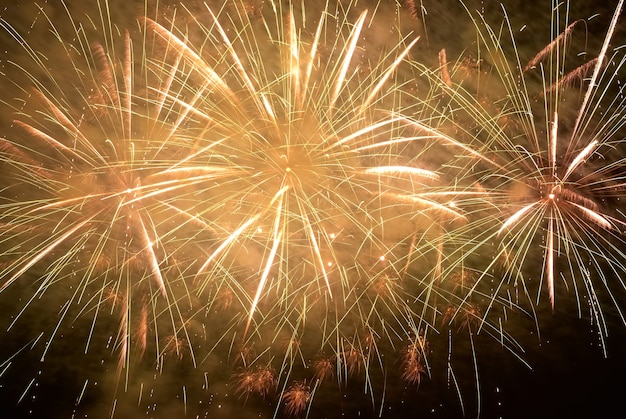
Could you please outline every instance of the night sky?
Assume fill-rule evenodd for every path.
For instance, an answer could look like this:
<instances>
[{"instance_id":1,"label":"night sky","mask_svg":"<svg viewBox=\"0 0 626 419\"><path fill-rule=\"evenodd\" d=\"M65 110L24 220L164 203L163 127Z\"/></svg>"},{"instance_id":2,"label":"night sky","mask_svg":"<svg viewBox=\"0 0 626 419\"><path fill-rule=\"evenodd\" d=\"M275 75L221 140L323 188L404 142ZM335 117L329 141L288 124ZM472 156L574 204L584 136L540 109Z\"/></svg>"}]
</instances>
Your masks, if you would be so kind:
<instances>
[{"instance_id":1,"label":"night sky","mask_svg":"<svg viewBox=\"0 0 626 419\"><path fill-rule=\"evenodd\" d=\"M15 241L28 236L27 246L34 246L41 236L36 226L29 230L11 227L11 205L38 193L36 185L24 186L23 195L17 182L29 183L27 177L18 178L8 162L15 155L8 144L18 143L38 161L46 161L47 149L30 140L13 121L38 112L33 87L55 94L56 89L72 88L60 102L75 110L98 96L78 81L71 66L68 56L80 62L72 48L77 46L76 28L69 24L68 14L85 26L90 49L98 42L108 45L102 38L102 24L115 33L116 45L122 45L123 27L128 29L137 49L142 35L136 18L144 13L152 17L176 15L181 28L189 28L190 43L198 42L205 35L196 29L188 12L207 13L200 0L154 2L110 0L106 8L103 1L66 1L66 7L54 0L39 5L27 0L0 0L0 130L2 159L0 177L0 253L0 287L8 280L10 285L0 291L0 404L6 418L110 418L150 417L159 418L288 417L280 395L290 383L282 379L288 375L305 378L314 392L308 418L425 417L442 418L475 417L494 418L611 417L622 408L623 377L626 372L626 327L618 310L626 307L626 293L614 271L601 263L609 285L592 289L599 301L603 324L599 324L596 317L597 303L583 286L575 290L567 280L558 281L554 309L550 304L544 280L539 286L545 238L536 239L538 252L530 252L523 265L529 269L521 275L529 282L531 304L523 295L518 309L503 308L488 321L504 328L519 345L501 342L487 330L478 331L478 324L444 318L445 305L441 306L429 332L427 353L429 373L422 375L419 385L403 381L401 353L406 344L394 322L403 317L395 306L372 328L395 336L389 339L394 344L380 343L380 359L371 358L372 366L362 365L345 382L337 383L337 373L319 386L309 377L312 366L323 354L318 338L308 336L300 341L302 355L287 355L287 344L281 342L292 328L319 333L338 313L322 308L325 301L316 290L304 303L312 318L301 326L292 324L299 303L297 290L283 298L279 309L272 302L260 303L260 311L267 314L258 330L276 334L266 352L261 337L249 359L234 349L240 336L247 333L246 320L259 275L246 276L253 265L260 273L272 243L272 236L257 253L251 251L242 256L244 247L228 246L228 253L246 260L237 265L228 258L221 259L230 278L245 277L238 289L248 300L236 294L229 300L217 300L220 291L193 294L188 292L184 282L195 278L193 271L213 252L202 243L214 243L212 233L193 231L188 242L174 234L165 237L179 249L190 245L192 256L182 251L175 253L177 271L184 280L175 280L167 292L177 295L181 317L190 316L188 327L191 335L179 354L167 326L155 323L148 326L149 342L144 354L131 351L128 359L130 367L118 371L120 348L120 315L108 301L118 297L107 280L96 280L85 287L85 298L79 301L76 295L80 286L71 271L84 273L86 264L76 269L72 257L62 258L63 249L78 256L80 245L59 248L24 271L14 282L12 278L21 265L14 259L24 250ZM362 68L378 59L392 61L382 53L399 41L396 31L421 37L408 56L431 69L439 67L438 54L445 47L449 68L460 69L463 63L475 63L484 81L497 76L496 69L478 40L473 22L456 0L436 1L417 1L381 1L355 1L347 19L354 23L363 9L376 10L375 18L365 24L363 43L357 54ZM550 6L515 0L504 2L521 62L526 62L551 41ZM588 51L591 59L600 49L616 4L594 5L587 1L575 0L569 6L569 22L582 21L575 28L567 53L574 61L587 62L583 51ZM278 382L266 396L238 390L240 373L253 370L245 364L253 359L252 363L267 360L278 373ZM132 319L168 314L171 308L144 303L159 292L146 262L141 271L145 297L132 302ZM492 27L504 31L502 8L498 1L467 2L468 10L481 11ZM319 270L315 253L303 250L299 244L289 257L295 259L290 275L301 272L303 277ZM617 145L602 161L619 161L626 153L622 140L626 137L626 130L622 126L612 137ZM351 326L349 315L341 326L345 334L361 344L369 339L360 334L364 313ZM502 103L507 92L487 84L477 89L489 105ZM270 2L261 0L244 1L252 20L267 15ZM368 265L358 260L355 270L363 283L386 261L376 259ZM615 248L611 258L623 275L625 263L626 242L612 237ZM493 256L480 250L466 264L489 265L489 281L501 274L489 264ZM621 19L610 44L611 52L626 44L626 27ZM108 264L139 246L135 242L120 251L122 238L112 238L120 243L117 250L105 249ZM411 234L389 228L388 234L401 236L397 243L398 253L410 250ZM42 280L50 268L63 264L62 274L42 289ZM323 9L324 2L306 0L306 17L315 16ZM300 236L293 234L295 243L318 243L303 228ZM563 112L566 126L578 108L564 101ZM607 97L619 97L617 90L623 86L618 75L608 90ZM574 86L573 102L578 105L587 85ZM97 172L76 188L89 188L90 178L95 183L107 176ZM605 204L623 219L619 198ZM416 262L409 270L409 276L421 278L423 267ZM133 269L134 257L120 261L120 272ZM153 54L171 54L155 38ZM332 44L335 40L329 35L322 51L333 57ZM528 75L530 88L540 85L539 72ZM185 206L204 196L186 191ZM408 74L401 67L389 83L397 83ZM429 264L433 262L435 252L431 249L420 256ZM165 59L155 65L165 73L172 62ZM233 73L237 67L224 58L220 65ZM166 225L156 217L166 217L159 212L154 218L155 230ZM486 299L476 298L479 313L484 313ZM193 363L186 345L198 345ZM442 295L463 299L442 285ZM513 55L512 44L502 41L505 53ZM469 90L479 84L463 81L458 84ZM532 107L541 108L543 102L534 95ZM317 180L307 180L302 189L315 187ZM131 331L131 342L139 341L139 331ZM86 234L76 236L78 243L87 244ZM268 55L266 68L271 69L275 56ZM253 166L255 153L241 164ZM343 248L333 256L337 262L344 257ZM64 135L58 127L49 131L50 135ZM345 241L346 253L358 245ZM94 129L106 130L108 125L93 123ZM207 3L218 11L221 1ZM315 280L323 291L324 282L321 276ZM460 70L453 74L454 83L462 76ZM46 124L46 114L41 112L39 123ZM409 295L421 289L416 287L405 289ZM193 230L186 222L180 233ZM326 335L324 345L336 345ZM444 249L455 246L456 235ZM282 309L291 310L281 322ZM286 359L292 359L293 367L285 367ZM558 262L568 264L568 257L560 257ZM178 231L173 220L168 228ZM105 292L99 288L102 283L109 287ZM309 25L308 32L314 33L315 25ZM233 205L229 210L235 212L241 207ZM442 147L445 152L454 155L450 148ZM624 118L624 111L612 111ZM110 20L102 18L103 14L110 13ZM208 41L203 54L212 47ZM190 74L198 69L185 67ZM623 174L623 164L615 170ZM65 51L59 45L72 45ZM397 265L404 268L404 258ZM163 332L159 340L152 337ZM164 270L165 262L157 261ZM378 360L386 366L381 370Z\"/></svg>"}]
</instances>

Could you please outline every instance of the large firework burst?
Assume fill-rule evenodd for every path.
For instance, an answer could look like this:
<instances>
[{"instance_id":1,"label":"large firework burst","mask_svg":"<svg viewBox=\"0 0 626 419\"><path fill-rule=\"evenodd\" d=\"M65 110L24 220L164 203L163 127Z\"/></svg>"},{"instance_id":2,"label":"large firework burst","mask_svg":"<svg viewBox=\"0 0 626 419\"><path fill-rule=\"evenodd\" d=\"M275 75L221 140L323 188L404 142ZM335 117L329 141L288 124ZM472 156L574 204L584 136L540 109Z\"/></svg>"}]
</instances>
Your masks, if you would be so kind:
<instances>
[{"instance_id":1,"label":"large firework burst","mask_svg":"<svg viewBox=\"0 0 626 419\"><path fill-rule=\"evenodd\" d=\"M14 107L17 117L2 141L2 161L7 170L2 195L2 295L34 282L35 289L19 312L26 313L55 290L65 296L43 355L67 325L86 315L92 318L86 348L90 346L98 320L107 310L118 318L119 374L150 349L160 367L168 356L206 360L224 346L240 370L232 376L240 393L267 396L278 388L296 413L313 397L288 386L293 374L301 382L312 382L312 393L332 375L342 384L349 376L364 376L368 394L377 386L370 374L378 368L381 377L389 365L384 356L409 345L422 366L406 377L413 384L428 370L424 335L437 326L438 300L448 298L434 275L422 275L434 269L415 266L441 264L441 232L466 220L451 204L456 192L440 188L437 159L425 159L436 143L457 142L417 128L414 121L430 121L431 111L415 98L416 83L403 68L419 36L397 37L392 47L377 47L374 34L366 35L374 15L366 10L328 6L313 17L291 4L272 4L260 9L247 1L214 9L208 6L173 9L156 19L142 18L137 32L113 29L107 2L99 5L100 24L78 22L68 14L75 38L68 43L53 24L52 30L74 76L54 75L14 28L4 22L4 29L27 49L50 83L33 76L29 99ZM101 43L90 42L92 33L100 33Z\"/></svg>"},{"instance_id":2,"label":"large firework burst","mask_svg":"<svg viewBox=\"0 0 626 419\"><path fill-rule=\"evenodd\" d=\"M422 255L428 250L439 255L437 239L448 226L466 221L451 203L458 191L442 189L434 161L426 158L436 143L455 142L415 127L415 119L432 122L429 108L414 100L414 83L400 71L418 38L400 38L393 48L384 50L375 61L368 59L360 45L369 17L367 12L327 8L317 17L291 6L282 9L277 5L261 20L241 6L226 7L218 13L207 6L199 10L186 10L167 23L148 20L146 25L155 35L164 53L155 64L168 81L170 105L191 109L190 117L207 123L207 129L197 139L193 152L172 170L217 172L217 176L197 186L193 221L202 227L192 240L206 256L199 258L199 270L189 279L207 296L212 310L230 309L234 314L227 326L230 344L242 352L244 380L257 369L250 362L266 364L276 351L283 359L279 369L283 390L296 364L305 369L315 355L333 362L340 382L352 375L365 374L370 392L373 384L368 375L377 367L386 368L381 352L392 351L401 341L417 341L434 326L439 312L433 300L440 295L437 276L421 276L432 269L410 270L416 260L439 263ZM198 42L192 34L203 34Z\"/></svg>"}]
</instances>

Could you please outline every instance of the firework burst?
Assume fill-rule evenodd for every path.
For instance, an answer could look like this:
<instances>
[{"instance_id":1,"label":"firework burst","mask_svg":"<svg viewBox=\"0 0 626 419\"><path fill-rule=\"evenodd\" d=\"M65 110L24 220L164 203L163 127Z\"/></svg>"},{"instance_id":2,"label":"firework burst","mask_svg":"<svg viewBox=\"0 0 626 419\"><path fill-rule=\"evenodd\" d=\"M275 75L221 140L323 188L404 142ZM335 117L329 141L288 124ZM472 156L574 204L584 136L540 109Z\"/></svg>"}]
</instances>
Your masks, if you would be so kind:
<instances>
[{"instance_id":1,"label":"firework burst","mask_svg":"<svg viewBox=\"0 0 626 419\"><path fill-rule=\"evenodd\" d=\"M288 390L284 393L283 398L286 413L290 416L299 416L306 409L311 398L311 387L305 382L297 382L290 386Z\"/></svg>"},{"instance_id":2,"label":"firework burst","mask_svg":"<svg viewBox=\"0 0 626 419\"><path fill-rule=\"evenodd\" d=\"M335 375L340 383L350 376L366 376L369 392L374 386L368 375L376 365L385 370L382 351L393 353L395 344L434 326L424 315L438 316L430 296L435 282L412 272L415 261L429 258L430 241L452 222L464 222L464 216L449 205L449 192L439 192L438 165L423 158L440 138L431 132L417 132L411 121L423 113L403 87L411 80L402 70L419 36L399 37L392 49L366 45L381 55L373 61L362 42L374 17L370 11L327 7L313 18L293 5L250 8L247 1L215 10L207 6L192 10L184 7L157 19L142 18L136 32L114 30L106 1L99 8L101 25L80 23L67 12L75 39L66 43L57 26L50 26L74 74L57 78L43 65L49 84L32 75L28 100L14 107L16 118L0 145L2 162L8 173L3 179L0 243L2 248L2 295L31 281L37 288L20 313L26 313L52 290L64 289L67 294L48 344L65 325L88 314L93 318L86 348L90 346L98 320L108 311L117 318L118 376L148 350L156 352L156 363L162 370L165 359L196 360L196 349L208 346L204 361L222 344L243 366L235 381L239 394L267 394L279 387L291 413L299 412L312 395L287 385L294 369L310 372L318 384ZM5 22L2 27L41 65L34 52L18 31ZM281 373L268 375L275 362ZM95 34L103 39L97 43L88 38Z\"/></svg>"},{"instance_id":3,"label":"firework burst","mask_svg":"<svg viewBox=\"0 0 626 419\"><path fill-rule=\"evenodd\" d=\"M401 72L418 37L401 38L375 62L365 57L360 38L368 39L366 28L372 17L365 11L327 9L313 17L295 7L267 9L261 19L234 4L217 12L206 6L198 10L184 10L169 22L145 21L164 54L154 64L168 81L167 105L189 109L189 118L206 123L207 129L197 136L192 152L169 172L216 172L216 177L195 185L196 202L188 211L201 228L190 240L205 254L190 281L217 306L224 306L221 296L228 295L229 306L238 313L233 322L245 325L231 341L233 345L275 348L289 340L281 371L291 371L295 360L305 367L316 353L304 355L295 342L311 342L311 336L318 336L317 351L335 353L339 380L368 371L382 348L432 326L424 314L438 315L428 290L437 284L407 272L446 226L466 221L450 202L456 193L442 187L435 165L427 156L436 143L448 142L433 131L415 130L414 118L427 118L427 108L415 106Z\"/></svg>"},{"instance_id":4,"label":"firework burst","mask_svg":"<svg viewBox=\"0 0 626 419\"><path fill-rule=\"evenodd\" d=\"M51 28L59 40L58 53L67 57L73 77L61 72L62 80L56 80L50 70L42 68L51 78L48 85L33 77L28 99L14 112L17 116L7 134L1 139L2 161L4 169L0 240L2 244L2 293L19 286L36 290L8 327L13 328L30 305L55 290L67 296L43 356L57 333L79 316L92 316L92 325L85 348L87 352L98 318L113 312L120 321L115 346L119 352L118 376L131 363L131 346L140 358L150 346L158 359L173 351L180 357L188 337L180 299L190 295L178 279L187 268L181 264L185 257L179 237L187 220L194 218L188 213L184 196L190 185L214 174L207 172L184 177L174 169L190 153L191 137L204 126L185 119L188 110L170 105L165 108L169 80L149 71L145 39L138 41L127 31L118 33L94 26L85 26L69 17L76 36L72 43L64 43L56 27ZM33 54L18 32L5 22L3 28ZM104 42L92 43L87 34L104 31ZM107 9L103 9L102 21L108 21ZM174 195L182 199L172 202ZM160 341L159 335L169 337Z\"/></svg>"},{"instance_id":5,"label":"firework burst","mask_svg":"<svg viewBox=\"0 0 626 419\"><path fill-rule=\"evenodd\" d=\"M484 61L475 74L472 89L462 87L471 85L460 79L467 71L463 59L450 73L444 60L436 78L449 108L457 110L452 116L454 136L464 145L471 145L471 150L460 149L464 156L453 165L474 189L483 193L484 201L492 209L477 209L466 224L473 238L447 256L470 265L471 254L478 254L496 243L495 257L489 265L478 268L482 273L463 299L468 303L472 292L481 290L494 301L501 299L517 304L519 292L532 302L530 280L537 274L544 286L537 289L538 296L545 288L553 310L559 283L575 289L580 313L584 294L590 310L604 337L606 332L601 306L602 294L608 293L608 297L621 313L616 293L625 286L620 279L626 267L622 249L625 218L618 205L623 193L624 158L620 157L623 148L624 106L623 86L620 80L625 65L622 49L611 47L622 6L620 1L607 25L604 38L595 57L579 64L572 57L570 41L576 30L584 30L583 21L570 22L567 13L554 4L552 20L552 41L525 64L519 54L509 19L505 14L504 31L491 27L481 15L474 17ZM494 100L485 92L505 91L504 98ZM568 110L577 109L575 116Z\"/></svg>"}]
</instances>

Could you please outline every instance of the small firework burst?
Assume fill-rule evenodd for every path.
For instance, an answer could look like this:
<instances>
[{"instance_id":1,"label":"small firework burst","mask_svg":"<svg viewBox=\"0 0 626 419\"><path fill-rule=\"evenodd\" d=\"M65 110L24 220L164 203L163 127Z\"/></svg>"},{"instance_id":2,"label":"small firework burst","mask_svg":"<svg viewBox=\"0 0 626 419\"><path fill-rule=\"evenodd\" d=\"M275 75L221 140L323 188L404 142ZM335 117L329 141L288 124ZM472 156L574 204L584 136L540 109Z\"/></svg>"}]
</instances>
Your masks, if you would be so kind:
<instances>
[{"instance_id":1,"label":"small firework burst","mask_svg":"<svg viewBox=\"0 0 626 419\"><path fill-rule=\"evenodd\" d=\"M353 376L362 373L363 369L366 364L366 356L361 349L350 345L340 354L340 358L343 364L343 367L346 372L345 376Z\"/></svg>"},{"instance_id":2,"label":"small firework burst","mask_svg":"<svg viewBox=\"0 0 626 419\"><path fill-rule=\"evenodd\" d=\"M276 389L277 379L275 373L271 366L261 365L254 368L250 367L236 375L236 391L240 396L244 396L247 398L253 394L259 395L264 398L271 394Z\"/></svg>"},{"instance_id":3,"label":"small firework burst","mask_svg":"<svg viewBox=\"0 0 626 419\"><path fill-rule=\"evenodd\" d=\"M422 346L411 343L405 350L401 358L403 371L402 377L408 384L420 386L423 375L427 372L423 360L423 350Z\"/></svg>"},{"instance_id":4,"label":"small firework burst","mask_svg":"<svg viewBox=\"0 0 626 419\"><path fill-rule=\"evenodd\" d=\"M325 381L334 377L334 372L336 368L333 358L327 357L320 357L312 363L314 379L318 380L321 382Z\"/></svg>"},{"instance_id":5,"label":"small firework burst","mask_svg":"<svg viewBox=\"0 0 626 419\"><path fill-rule=\"evenodd\" d=\"M284 406L285 413L289 416L296 417L303 413L307 408L311 399L311 389L306 380L304 381L296 382L289 387L283 394L282 399Z\"/></svg>"},{"instance_id":6,"label":"small firework burst","mask_svg":"<svg viewBox=\"0 0 626 419\"><path fill-rule=\"evenodd\" d=\"M189 346L182 338L175 335L172 335L165 338L164 348L162 352L162 357L176 357L179 361L183 359L185 351L189 350Z\"/></svg>"},{"instance_id":7,"label":"small firework burst","mask_svg":"<svg viewBox=\"0 0 626 419\"><path fill-rule=\"evenodd\" d=\"M400 359L402 370L402 378L408 385L416 385L419 387L423 377L427 372L427 365L426 358L429 350L429 346L428 342L424 336L420 335L412 339L410 343L403 348L400 354Z\"/></svg>"},{"instance_id":8,"label":"small firework burst","mask_svg":"<svg viewBox=\"0 0 626 419\"><path fill-rule=\"evenodd\" d=\"M460 307L452 306L446 307L443 313L441 321L442 321L442 326L449 325L454 323L458 326L458 330L465 329L473 330L480 327L483 320L482 314L478 305L467 303Z\"/></svg>"}]
</instances>

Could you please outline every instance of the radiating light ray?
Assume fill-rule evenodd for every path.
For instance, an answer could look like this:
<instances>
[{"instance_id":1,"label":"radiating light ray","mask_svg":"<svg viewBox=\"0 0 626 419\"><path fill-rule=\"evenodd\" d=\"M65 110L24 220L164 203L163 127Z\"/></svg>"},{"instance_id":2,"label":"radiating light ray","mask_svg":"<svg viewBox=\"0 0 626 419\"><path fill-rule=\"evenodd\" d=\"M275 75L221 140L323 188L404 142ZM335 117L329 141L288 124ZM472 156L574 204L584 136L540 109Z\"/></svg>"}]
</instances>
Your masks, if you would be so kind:
<instances>
[{"instance_id":1,"label":"radiating light ray","mask_svg":"<svg viewBox=\"0 0 626 419\"><path fill-rule=\"evenodd\" d=\"M383 196L388 196L395 200L402 202L411 202L422 205L428 209L433 209L452 216L453 218L462 219L466 219L466 217L454 210L448 205L444 205L428 199L426 199L418 195L398 194L388 193L384 193Z\"/></svg>"},{"instance_id":2,"label":"radiating light ray","mask_svg":"<svg viewBox=\"0 0 626 419\"><path fill-rule=\"evenodd\" d=\"M33 256L15 273L0 286L0 292L1 292L8 287L19 278L27 271L41 260L48 255L58 246L66 241L70 237L87 224L98 214L96 214L76 225L46 247L41 251L39 251Z\"/></svg>"},{"instance_id":3,"label":"radiating light ray","mask_svg":"<svg viewBox=\"0 0 626 419\"><path fill-rule=\"evenodd\" d=\"M411 41L404 51L402 51L392 65L391 65L380 79L377 84L372 90L368 97L361 106L360 112L362 112L370 105L372 100L377 96L379 92L387 82L389 78L396 70L398 65L402 63L412 47L419 41L419 37L417 37Z\"/></svg>"},{"instance_id":4,"label":"radiating light ray","mask_svg":"<svg viewBox=\"0 0 626 419\"><path fill-rule=\"evenodd\" d=\"M557 160L556 156L557 152L558 136L558 114L555 110L551 124L551 128L549 138L549 152L550 156L549 160L549 164L552 169L551 174L553 177L556 176L556 170ZM567 174L563 177L567 178Z\"/></svg>"},{"instance_id":5,"label":"radiating light ray","mask_svg":"<svg viewBox=\"0 0 626 419\"><path fill-rule=\"evenodd\" d=\"M174 35L164 27L156 22L148 18L146 18L147 25L163 38L168 44L168 46L173 46L177 47L181 54L191 57L192 61L198 64L198 67L207 73L207 78L211 81L216 83L221 88L231 96L233 95L227 85L218 75L214 70L205 66L201 57L195 52L184 42Z\"/></svg>"},{"instance_id":6,"label":"radiating light ray","mask_svg":"<svg viewBox=\"0 0 626 419\"><path fill-rule=\"evenodd\" d=\"M567 181L568 177L575 171L577 167L583 163L586 159L590 157L594 150L598 145L598 141L594 140L589 144L577 155L575 157L567 169L563 177L562 181Z\"/></svg>"},{"instance_id":7,"label":"radiating light ray","mask_svg":"<svg viewBox=\"0 0 626 419\"><path fill-rule=\"evenodd\" d=\"M437 174L431 171L418 168L414 167L402 166L379 166L366 169L364 173L383 174L388 174L386 173L395 174L404 174L415 175L420 177L424 177L435 180L439 178Z\"/></svg>"},{"instance_id":8,"label":"radiating light ray","mask_svg":"<svg viewBox=\"0 0 626 419\"><path fill-rule=\"evenodd\" d=\"M237 69L237 73L241 76L244 81L244 84L247 89L252 97L256 97L257 92L247 72L237 54L228 36L217 18L209 6L205 4L206 9L212 18L215 25L215 27L221 36L235 64Z\"/></svg>"},{"instance_id":9,"label":"radiating light ray","mask_svg":"<svg viewBox=\"0 0 626 419\"><path fill-rule=\"evenodd\" d=\"M69 152L75 157L89 164L82 155L78 154L75 150L70 148L59 142L55 139L34 127L31 126L21 121L17 120L13 122L15 124L23 129L30 135L46 142L63 151Z\"/></svg>"},{"instance_id":10,"label":"radiating light ray","mask_svg":"<svg viewBox=\"0 0 626 419\"><path fill-rule=\"evenodd\" d=\"M274 234L272 247L268 255L265 267L262 275L254 298L249 313L248 318L244 332L244 339L247 334L250 324L257 306L262 294L276 256L278 248L282 240L283 232L281 225L282 210L283 198L281 193L281 197L278 198L278 204L276 208L275 224L273 228Z\"/></svg>"},{"instance_id":11,"label":"radiating light ray","mask_svg":"<svg viewBox=\"0 0 626 419\"><path fill-rule=\"evenodd\" d=\"M196 107L194 105L197 101L201 99L207 88L209 87L210 81L207 81L197 92L195 97L188 102L183 101L180 99L168 93L163 93L158 89L151 88L151 90L163 95L163 99L170 99L177 104L182 106L186 112L181 114L176 122L175 126L178 126L186 120L188 114L193 114L199 116L207 121L211 121L211 117L206 114L202 112Z\"/></svg>"},{"instance_id":12,"label":"radiating light ray","mask_svg":"<svg viewBox=\"0 0 626 419\"><path fill-rule=\"evenodd\" d=\"M234 241L246 230L259 219L260 215L256 215L248 220L244 223L227 238L221 244L209 257L205 262L199 269L196 278L199 274L203 273L210 263L225 249Z\"/></svg>"},{"instance_id":13,"label":"radiating light ray","mask_svg":"<svg viewBox=\"0 0 626 419\"><path fill-rule=\"evenodd\" d=\"M526 213L535 206L540 204L540 202L533 202L520 209L508 218L502 225L498 231L498 234L500 234L511 226L517 223L524 215Z\"/></svg>"},{"instance_id":14,"label":"radiating light ray","mask_svg":"<svg viewBox=\"0 0 626 419\"><path fill-rule=\"evenodd\" d=\"M354 26L350 33L345 51L343 51L343 59L340 71L336 79L332 94L330 98L328 109L332 112L339 95L342 89L351 61L353 55L356 48L360 33L362 29L367 15L367 11L363 11Z\"/></svg>"},{"instance_id":15,"label":"radiating light ray","mask_svg":"<svg viewBox=\"0 0 626 419\"><path fill-rule=\"evenodd\" d=\"M586 215L586 218L597 224L601 227L607 230L612 230L613 226L610 221L601 214L597 212L576 203L572 202L571 204L573 205ZM625 222L621 221L622 225Z\"/></svg>"},{"instance_id":16,"label":"radiating light ray","mask_svg":"<svg viewBox=\"0 0 626 419\"><path fill-rule=\"evenodd\" d=\"M619 0L618 4L616 5L614 13L609 26L606 32L602 46L597 58L593 73L590 80L582 103L579 108L579 112L572 133L571 147L576 147L578 141L577 138L580 135L579 130L582 120L588 111L588 104L592 95L597 90L597 84L600 73L603 67L603 63L606 58L608 48L611 42L612 38L623 8L624 0Z\"/></svg>"},{"instance_id":17,"label":"radiating light ray","mask_svg":"<svg viewBox=\"0 0 626 419\"><path fill-rule=\"evenodd\" d=\"M309 57L309 61L304 75L304 80L302 84L302 94L306 94L309 90L309 83L314 66L314 61L317 55L319 43L322 32L324 26L326 14L322 13L319 20L316 31L310 51ZM295 36L295 25L293 29L294 34ZM304 102L304 97L301 101Z\"/></svg>"},{"instance_id":18,"label":"radiating light ray","mask_svg":"<svg viewBox=\"0 0 626 419\"><path fill-rule=\"evenodd\" d=\"M439 137L431 136L404 136L400 138L396 138L386 141L382 141L364 146L359 147L355 149L356 152L360 152L370 150L376 148L384 148L390 146L413 142L416 140L423 140L436 139Z\"/></svg>"},{"instance_id":19,"label":"radiating light ray","mask_svg":"<svg viewBox=\"0 0 626 419\"><path fill-rule=\"evenodd\" d=\"M447 143L454 145L460 148L464 151L473 156L489 163L493 165L498 168L504 169L504 167L499 164L491 159L482 154L477 150L468 145L466 145L442 133L437 131L433 128L426 125L419 121L413 120L406 118L400 118L405 122L411 126L415 127L417 130L426 132L434 136L435 138L440 139Z\"/></svg>"},{"instance_id":20,"label":"radiating light ray","mask_svg":"<svg viewBox=\"0 0 626 419\"><path fill-rule=\"evenodd\" d=\"M55 123L56 121L66 129L73 135L75 140L79 140L81 145L86 147L88 151L93 154L96 158L95 160L90 159L91 164L96 164L96 161L103 162L103 158L99 152L89 141L84 135L58 106L51 101L42 91L35 89L33 91L39 100L41 100L53 114ZM75 155L78 152L72 150ZM69 149L67 146L63 149ZM85 157L80 156L81 159Z\"/></svg>"},{"instance_id":21,"label":"radiating light ray","mask_svg":"<svg viewBox=\"0 0 626 419\"><path fill-rule=\"evenodd\" d=\"M140 232L141 232L140 236L143 243L143 249L148 251L149 257L149 262L153 275L161 293L164 296L166 296L166 292L164 280L159 265L158 259L155 253L153 245L153 241L151 240L142 217L138 213L136 218L137 218L139 222L141 228Z\"/></svg>"},{"instance_id":22,"label":"radiating light ray","mask_svg":"<svg viewBox=\"0 0 626 419\"><path fill-rule=\"evenodd\" d=\"M548 285L549 295L549 299L554 311L554 251L555 253L554 244L554 237L555 233L553 224L554 222L551 216L548 221L547 239L546 258L546 272Z\"/></svg>"},{"instance_id":23,"label":"radiating light ray","mask_svg":"<svg viewBox=\"0 0 626 419\"><path fill-rule=\"evenodd\" d=\"M289 38L290 56L291 54L290 67L291 81L292 87L296 95L296 100L299 108L301 108L303 99L301 95L303 89L301 89L301 77L299 53L299 44L294 15L292 10L290 10L289 17L289 25L288 30Z\"/></svg>"},{"instance_id":24,"label":"radiating light ray","mask_svg":"<svg viewBox=\"0 0 626 419\"><path fill-rule=\"evenodd\" d=\"M331 145L331 148L337 147L349 142L360 137L370 133L378 129L395 123L403 119L399 117L389 119L373 124L369 125L355 132L350 134L343 138L339 139Z\"/></svg>"},{"instance_id":25,"label":"radiating light ray","mask_svg":"<svg viewBox=\"0 0 626 419\"><path fill-rule=\"evenodd\" d=\"M301 212L306 230L306 232L313 248L313 251L318 263L326 284L329 296L332 300L332 291L330 283L324 261L321 254L320 247L315 236L312 225L305 211L301 211ZM297 204L302 208L300 200Z\"/></svg>"}]
</instances>

